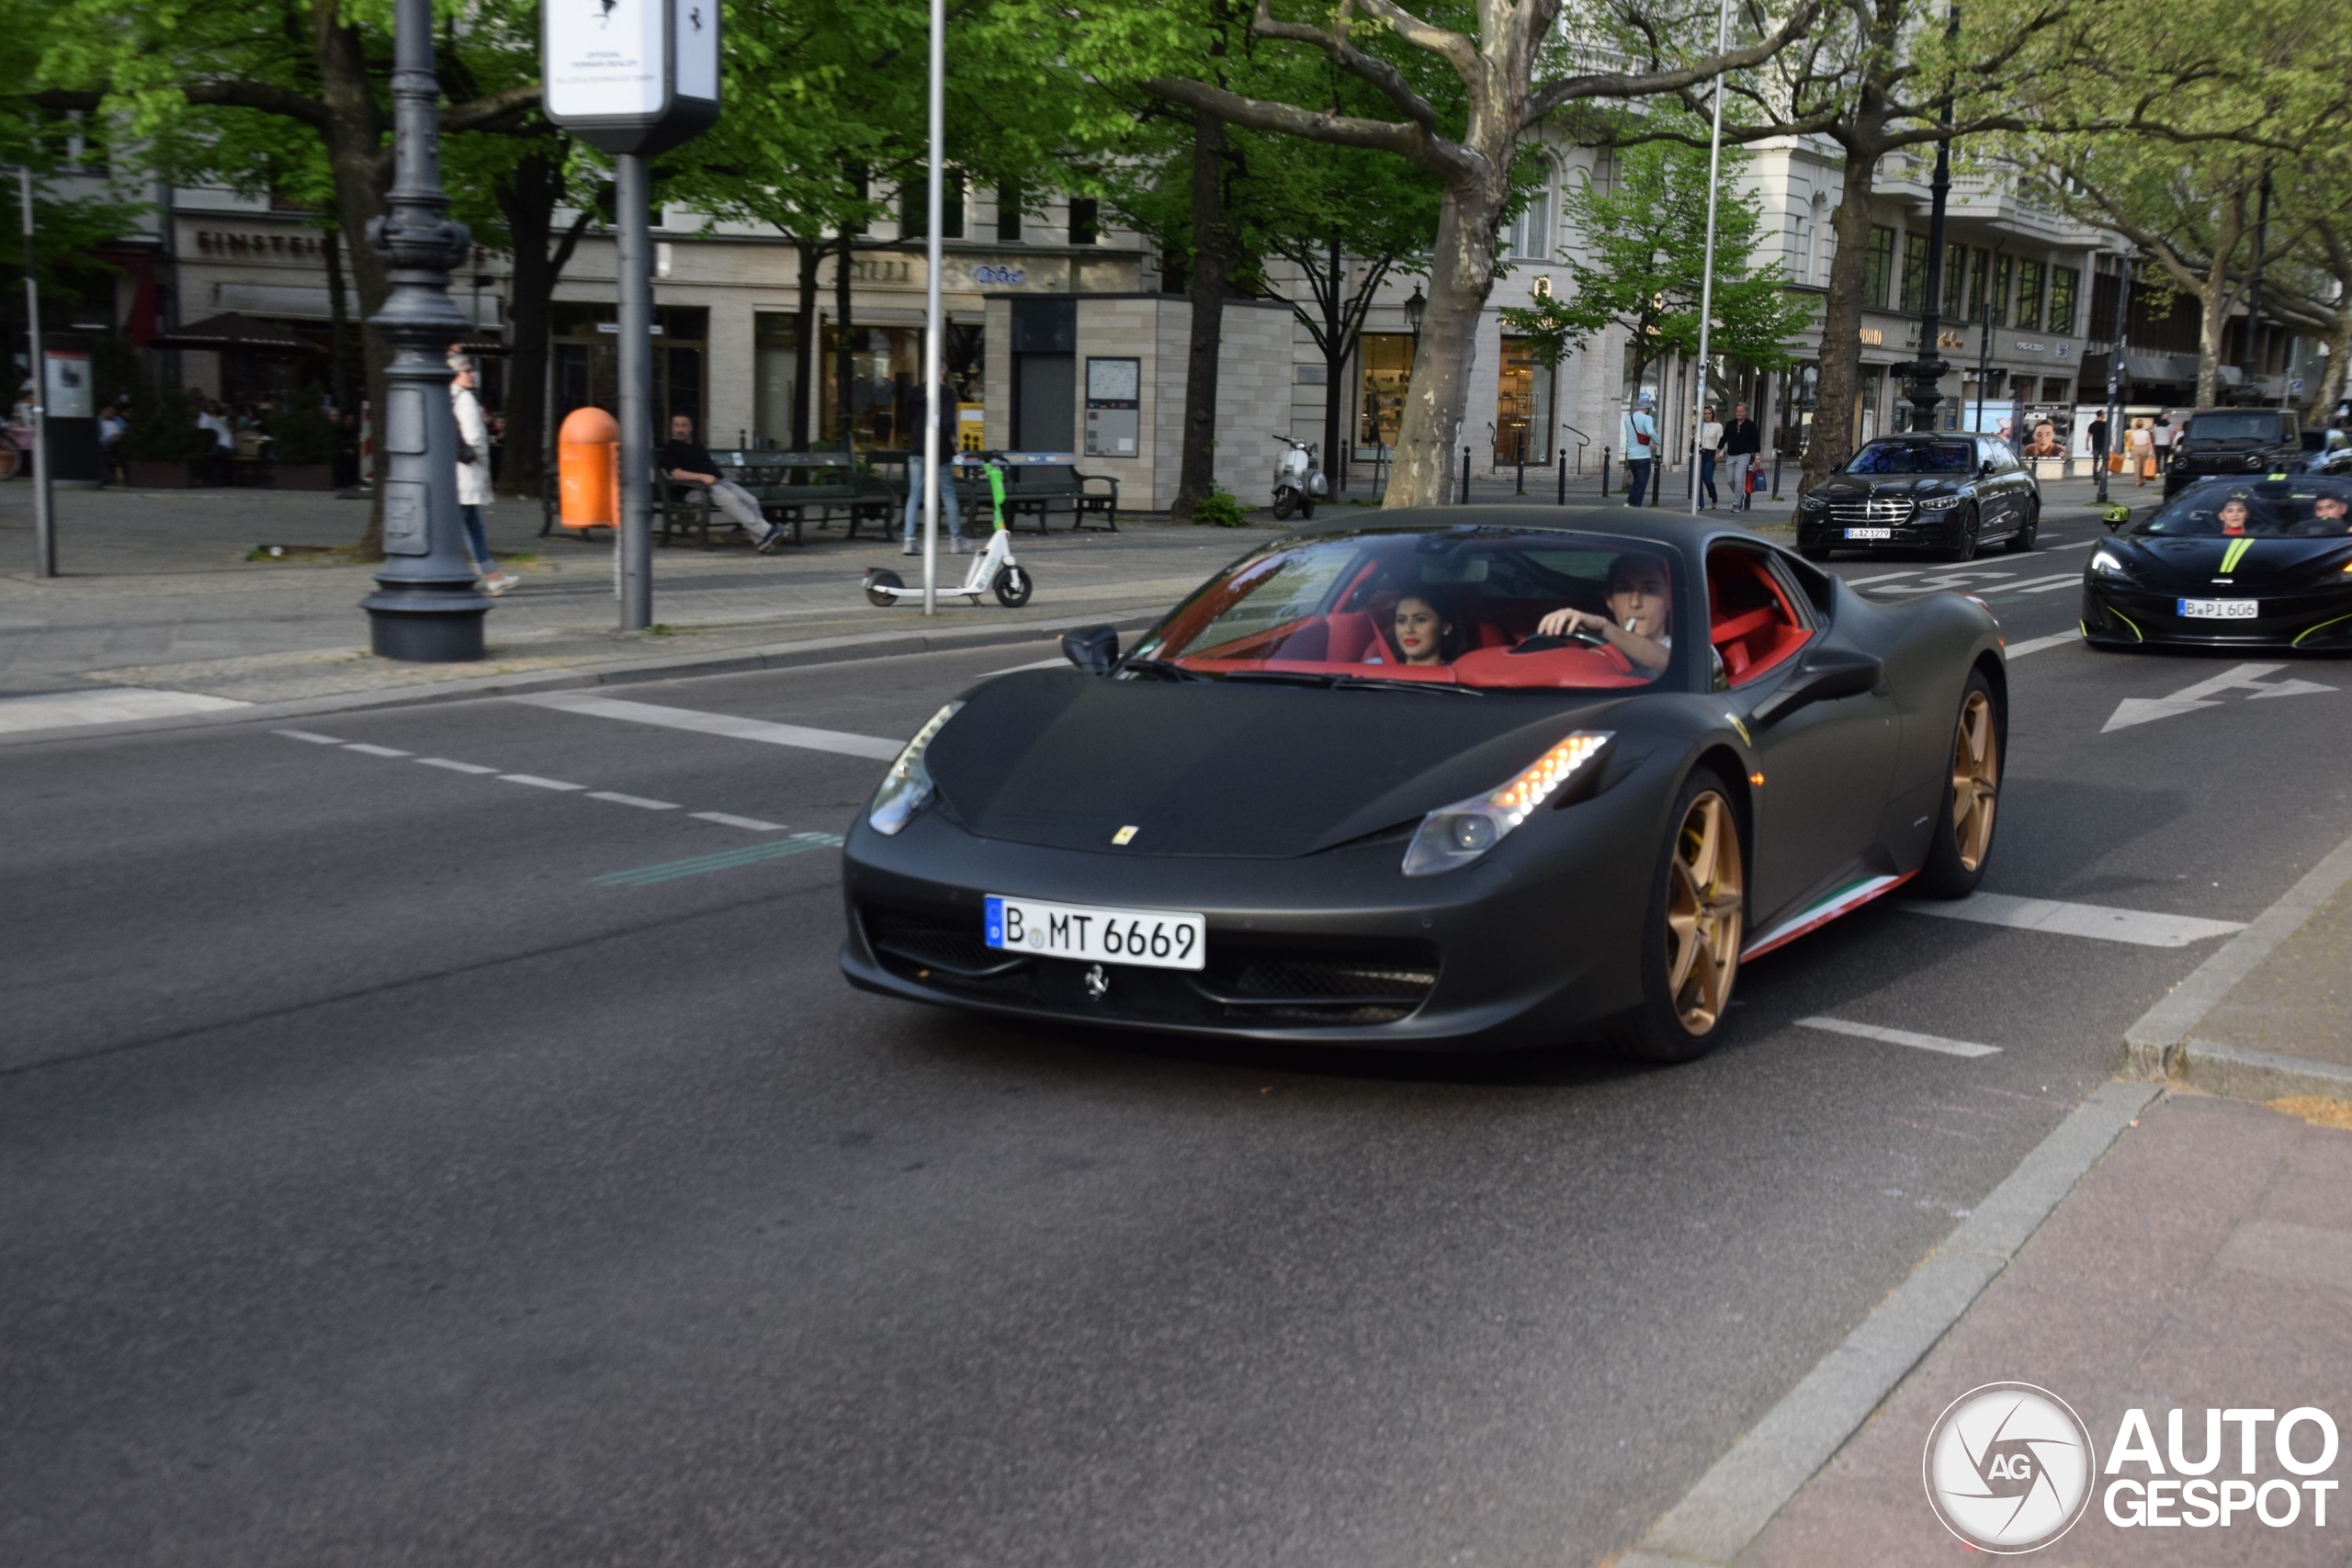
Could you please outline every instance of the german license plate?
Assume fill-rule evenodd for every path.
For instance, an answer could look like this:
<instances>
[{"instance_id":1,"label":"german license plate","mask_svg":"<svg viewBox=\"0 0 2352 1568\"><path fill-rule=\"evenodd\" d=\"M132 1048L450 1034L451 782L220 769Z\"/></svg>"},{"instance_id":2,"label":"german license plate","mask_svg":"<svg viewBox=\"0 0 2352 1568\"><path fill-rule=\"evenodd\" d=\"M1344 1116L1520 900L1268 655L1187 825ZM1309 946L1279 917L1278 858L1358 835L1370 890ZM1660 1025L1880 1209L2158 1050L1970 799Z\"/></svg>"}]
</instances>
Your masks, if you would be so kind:
<instances>
[{"instance_id":1,"label":"german license plate","mask_svg":"<svg viewBox=\"0 0 2352 1568\"><path fill-rule=\"evenodd\" d=\"M1892 527L1849 527L1844 530L1844 537L1849 540L1887 540L1893 537Z\"/></svg>"},{"instance_id":2,"label":"german license plate","mask_svg":"<svg viewBox=\"0 0 2352 1568\"><path fill-rule=\"evenodd\" d=\"M1066 905L989 895L984 901L984 940L989 948L1055 957L1174 969L1199 970L1204 967L1204 918L1199 914Z\"/></svg>"},{"instance_id":3,"label":"german license plate","mask_svg":"<svg viewBox=\"0 0 2352 1568\"><path fill-rule=\"evenodd\" d=\"M2204 599L2180 598L2177 614L2184 618L2233 619L2255 619L2258 613L2258 601L2247 599Z\"/></svg>"}]
</instances>

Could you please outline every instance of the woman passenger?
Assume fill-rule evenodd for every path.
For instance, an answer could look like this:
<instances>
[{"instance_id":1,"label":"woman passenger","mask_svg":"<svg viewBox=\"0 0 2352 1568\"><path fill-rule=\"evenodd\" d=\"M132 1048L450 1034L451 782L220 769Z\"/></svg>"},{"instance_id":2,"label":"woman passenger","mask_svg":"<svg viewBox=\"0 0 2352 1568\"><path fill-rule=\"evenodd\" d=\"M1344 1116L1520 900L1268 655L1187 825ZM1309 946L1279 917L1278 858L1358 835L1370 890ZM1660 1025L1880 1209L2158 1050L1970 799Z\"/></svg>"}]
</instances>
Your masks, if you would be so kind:
<instances>
[{"instance_id":1,"label":"woman passenger","mask_svg":"<svg viewBox=\"0 0 2352 1568\"><path fill-rule=\"evenodd\" d=\"M1672 644L1670 587L1666 562L1652 554L1630 552L1614 558L1607 581L1608 617L1569 607L1554 611L1538 622L1538 635L1558 637L1580 631L1600 637L1635 666L1653 671L1662 671L1669 660Z\"/></svg>"},{"instance_id":2,"label":"woman passenger","mask_svg":"<svg viewBox=\"0 0 2352 1568\"><path fill-rule=\"evenodd\" d=\"M1399 596L1392 612L1390 638L1403 664L1434 666L1449 663L1461 649L1456 625L1448 606L1437 596L1425 590L1415 590ZM1375 656L1370 662L1385 662L1385 656Z\"/></svg>"},{"instance_id":3,"label":"woman passenger","mask_svg":"<svg viewBox=\"0 0 2352 1568\"><path fill-rule=\"evenodd\" d=\"M2233 496L2225 502L2219 510L2218 516L2222 533L2229 537L2246 535L2251 518L2250 507L2245 499Z\"/></svg>"}]
</instances>

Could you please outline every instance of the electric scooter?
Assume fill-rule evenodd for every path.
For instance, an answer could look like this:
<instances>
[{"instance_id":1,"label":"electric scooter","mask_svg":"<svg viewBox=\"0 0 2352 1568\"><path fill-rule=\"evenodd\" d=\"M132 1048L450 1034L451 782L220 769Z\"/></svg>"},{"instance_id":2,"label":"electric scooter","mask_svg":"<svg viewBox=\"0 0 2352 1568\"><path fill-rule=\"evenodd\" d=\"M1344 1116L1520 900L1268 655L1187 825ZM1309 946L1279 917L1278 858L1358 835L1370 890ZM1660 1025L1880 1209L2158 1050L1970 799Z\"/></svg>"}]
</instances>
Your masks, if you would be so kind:
<instances>
[{"instance_id":1,"label":"electric scooter","mask_svg":"<svg viewBox=\"0 0 2352 1568\"><path fill-rule=\"evenodd\" d=\"M1316 501L1328 495L1328 482L1317 464L1317 447L1313 444L1302 443L1278 433L1274 436L1289 448L1278 457L1273 491L1273 513L1278 520L1287 520L1295 510L1311 519Z\"/></svg>"},{"instance_id":2,"label":"electric scooter","mask_svg":"<svg viewBox=\"0 0 2352 1568\"><path fill-rule=\"evenodd\" d=\"M1035 585L1029 573L1015 561L1004 516L1004 468L1001 461L991 460L985 467L991 497L992 534L986 547L973 554L964 581L959 587L940 586L939 594L964 597L978 605L983 593L993 592L1001 605L1016 609L1027 604ZM865 573L864 586L868 602L880 608L909 599L919 603L923 595L921 584L908 586L895 570L871 567Z\"/></svg>"}]
</instances>

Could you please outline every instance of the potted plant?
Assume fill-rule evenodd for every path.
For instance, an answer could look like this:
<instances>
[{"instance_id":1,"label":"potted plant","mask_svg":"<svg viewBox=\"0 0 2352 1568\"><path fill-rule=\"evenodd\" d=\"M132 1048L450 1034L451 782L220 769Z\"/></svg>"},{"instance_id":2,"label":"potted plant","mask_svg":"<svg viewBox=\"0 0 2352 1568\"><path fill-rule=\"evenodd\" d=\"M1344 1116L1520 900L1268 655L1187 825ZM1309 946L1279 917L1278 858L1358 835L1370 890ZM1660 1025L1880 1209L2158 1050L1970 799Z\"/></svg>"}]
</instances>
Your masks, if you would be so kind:
<instances>
[{"instance_id":1,"label":"potted plant","mask_svg":"<svg viewBox=\"0 0 2352 1568\"><path fill-rule=\"evenodd\" d=\"M335 436L332 416L323 409L322 394L317 387L305 387L272 422L269 454L274 462L274 488L321 491L332 490Z\"/></svg>"},{"instance_id":2,"label":"potted plant","mask_svg":"<svg viewBox=\"0 0 2352 1568\"><path fill-rule=\"evenodd\" d=\"M129 426L123 442L129 484L139 489L192 488L198 483L197 464L209 457L216 447L215 436L197 426L198 399L186 389L134 385L130 400Z\"/></svg>"}]
</instances>

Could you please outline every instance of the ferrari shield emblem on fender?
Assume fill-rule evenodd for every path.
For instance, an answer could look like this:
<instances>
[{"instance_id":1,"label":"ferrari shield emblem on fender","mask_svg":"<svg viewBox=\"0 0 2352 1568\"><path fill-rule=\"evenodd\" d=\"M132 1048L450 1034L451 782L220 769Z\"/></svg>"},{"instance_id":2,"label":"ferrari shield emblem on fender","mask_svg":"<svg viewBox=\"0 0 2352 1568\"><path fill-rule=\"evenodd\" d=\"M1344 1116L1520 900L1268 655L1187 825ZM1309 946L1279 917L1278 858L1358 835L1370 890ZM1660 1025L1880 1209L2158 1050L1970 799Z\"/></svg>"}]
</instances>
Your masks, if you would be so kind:
<instances>
[{"instance_id":1,"label":"ferrari shield emblem on fender","mask_svg":"<svg viewBox=\"0 0 2352 1568\"><path fill-rule=\"evenodd\" d=\"M1127 825L1120 828L1113 837L1112 841L1114 846L1125 846L1133 840L1139 830L1136 826Z\"/></svg>"}]
</instances>

